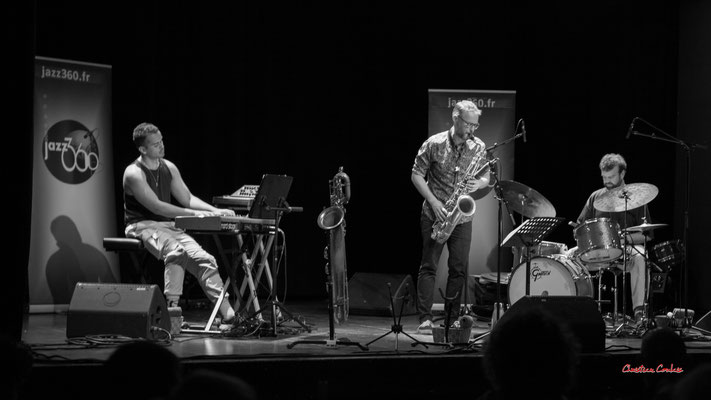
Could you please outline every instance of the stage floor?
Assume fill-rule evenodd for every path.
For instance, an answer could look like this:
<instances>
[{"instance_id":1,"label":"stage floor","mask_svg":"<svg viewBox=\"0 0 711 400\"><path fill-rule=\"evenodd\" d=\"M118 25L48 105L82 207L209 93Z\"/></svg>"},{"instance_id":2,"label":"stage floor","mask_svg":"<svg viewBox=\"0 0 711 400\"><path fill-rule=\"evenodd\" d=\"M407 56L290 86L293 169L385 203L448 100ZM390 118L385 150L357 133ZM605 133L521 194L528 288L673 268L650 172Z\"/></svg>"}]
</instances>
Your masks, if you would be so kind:
<instances>
[{"instance_id":1,"label":"stage floor","mask_svg":"<svg viewBox=\"0 0 711 400\"><path fill-rule=\"evenodd\" d=\"M434 336L417 334L418 319L416 315L403 316L401 322L403 333L389 333L393 326L393 317L373 315L350 315L346 323L334 324L334 337L339 343L331 343L327 302L325 301L292 301L284 304L285 310L304 324L312 331L307 331L297 321L287 319L271 329L269 325L253 334L240 335L236 332L222 334L200 333L182 333L163 344L180 358L186 369L205 367L233 371L253 383L266 398L289 398L287 393L295 385L310 395L304 398L348 398L372 394L368 385L355 387L347 382L351 376L406 394L430 393L442 396L462 392L451 384L453 376L464 376L468 381L468 394L477 395L488 388L481 366L483 346L491 325L485 318L476 318L469 343L447 346L432 344ZM120 344L133 339L117 336L102 335L78 341L68 341L66 337L67 313L31 314L26 319L23 340L33 351L35 356L34 381L59 380L59 376L91 375L96 367L101 365ZM585 379L580 382L579 393L588 395L603 394L609 398L612 392L624 399L628 384L632 385L630 393L634 393L639 378L621 372L626 364L637 365L642 338L632 335L617 337L607 336L603 352L582 354L580 372ZM692 363L711 362L711 338L691 328L685 336L688 354ZM211 309L191 306L182 312L187 323L204 326ZM424 371L431 389L425 392L407 389L403 385L418 387L415 382ZM276 375L284 385L273 385ZM597 391L591 392L586 388L588 384ZM66 367L67 375L57 372ZM344 340L357 344L345 345ZM270 321L270 316L265 314L265 320ZM300 341L323 342L315 344ZM70 391L69 396L79 395ZM608 333L615 327L609 326Z\"/></svg>"}]
</instances>

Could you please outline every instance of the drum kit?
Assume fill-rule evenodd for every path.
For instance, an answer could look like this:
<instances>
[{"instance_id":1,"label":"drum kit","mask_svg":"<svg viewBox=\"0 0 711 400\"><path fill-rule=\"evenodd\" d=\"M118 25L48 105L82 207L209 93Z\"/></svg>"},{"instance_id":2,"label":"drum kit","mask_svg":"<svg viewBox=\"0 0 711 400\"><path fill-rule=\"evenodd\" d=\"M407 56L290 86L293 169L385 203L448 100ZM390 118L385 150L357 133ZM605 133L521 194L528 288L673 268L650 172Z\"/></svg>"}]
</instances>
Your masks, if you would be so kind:
<instances>
[{"instance_id":1,"label":"drum kit","mask_svg":"<svg viewBox=\"0 0 711 400\"><path fill-rule=\"evenodd\" d=\"M620 227L617 222L608 218L596 218L585 221L574 228L574 235L577 246L571 250L563 243L541 241L538 245L528 249L530 260L530 283L529 294L536 296L594 296L591 272L597 272L598 286L596 301L601 312L602 299L602 273L606 271L621 272L623 276L623 288L627 251L627 233L644 233L644 258L649 272L649 260L646 240L649 232L667 226L667 224L650 224L645 221L640 225L628 227ZM644 206L652 201L658 194L658 189L652 184L636 183L622 186L608 191L593 202L593 206L601 212L622 212ZM513 210L528 218L555 216L555 208L543 195L523 184L511 181L501 181L503 198ZM508 290L509 304L513 304L525 295L526 262L523 248L513 248L515 265L508 277ZM680 262L683 250L679 241L667 241L654 246L654 252L658 263L654 267L667 271ZM617 324L617 275L615 275L614 302L611 325ZM645 291L645 302L650 294ZM623 302L623 315L627 314ZM622 322L617 329L626 324Z\"/></svg>"}]
</instances>

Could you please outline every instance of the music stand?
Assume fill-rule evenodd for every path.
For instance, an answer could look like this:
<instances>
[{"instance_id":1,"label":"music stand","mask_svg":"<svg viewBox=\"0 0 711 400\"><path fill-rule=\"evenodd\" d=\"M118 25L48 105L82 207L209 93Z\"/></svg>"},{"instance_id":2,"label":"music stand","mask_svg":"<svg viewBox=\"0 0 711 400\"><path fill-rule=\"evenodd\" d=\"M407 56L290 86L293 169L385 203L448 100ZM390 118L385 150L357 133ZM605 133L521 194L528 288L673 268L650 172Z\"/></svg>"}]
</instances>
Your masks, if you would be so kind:
<instances>
[{"instance_id":1,"label":"music stand","mask_svg":"<svg viewBox=\"0 0 711 400\"><path fill-rule=\"evenodd\" d=\"M303 207L291 207L286 200L293 178L285 175L279 175L265 174L263 178L255 198L255 202L250 210L249 217L259 219L275 219L274 234L274 240L272 254L272 265L271 265L273 281L271 286L269 299L260 309L255 311L254 315L258 315L269 306L272 310L271 315L271 326L268 336L276 337L277 315L280 312L288 315L290 319L295 321L308 332L312 332L310 328L297 318L278 300L276 292L277 285L278 265L278 258L277 254L279 225L283 213L298 212L303 211Z\"/></svg>"},{"instance_id":2,"label":"music stand","mask_svg":"<svg viewBox=\"0 0 711 400\"><path fill-rule=\"evenodd\" d=\"M563 222L565 218L559 217L535 217L527 220L508 234L501 245L501 247L526 247L526 296L530 296L530 248L535 245L539 244L552 230Z\"/></svg>"}]
</instances>

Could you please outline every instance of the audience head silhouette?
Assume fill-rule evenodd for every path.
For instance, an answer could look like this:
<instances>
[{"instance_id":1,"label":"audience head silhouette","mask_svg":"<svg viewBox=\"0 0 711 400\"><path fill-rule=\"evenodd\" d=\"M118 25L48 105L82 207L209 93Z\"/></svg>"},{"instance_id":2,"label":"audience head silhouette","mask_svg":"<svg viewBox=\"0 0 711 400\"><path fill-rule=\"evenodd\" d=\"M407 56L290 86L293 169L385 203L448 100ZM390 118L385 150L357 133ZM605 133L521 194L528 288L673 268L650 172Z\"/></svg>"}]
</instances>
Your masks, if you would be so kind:
<instances>
[{"instance_id":1,"label":"audience head silhouette","mask_svg":"<svg viewBox=\"0 0 711 400\"><path fill-rule=\"evenodd\" d=\"M187 374L181 383L171 396L170 400L190 400L202 398L209 399L213 399L224 398L234 400L257 400L256 392L254 388L241 378L218 371L202 369L198 369Z\"/></svg>"},{"instance_id":2,"label":"audience head silhouette","mask_svg":"<svg viewBox=\"0 0 711 400\"><path fill-rule=\"evenodd\" d=\"M690 366L687 360L686 347L682 338L673 330L669 328L658 328L648 331L642 338L640 353L640 362L646 369L650 369L663 371L665 369L677 369L688 370ZM659 373L645 373L643 377L645 384L646 397L658 399L662 399L671 398L671 391L675 382L681 378L681 374L670 372L661 372Z\"/></svg>"},{"instance_id":3,"label":"audience head silhouette","mask_svg":"<svg viewBox=\"0 0 711 400\"><path fill-rule=\"evenodd\" d=\"M519 312L513 308L504 315L495 326L486 345L483 362L486 374L492 386L496 398L543 398L554 399L563 397L573 384L579 351L579 344L567 326L549 312L539 306Z\"/></svg>"},{"instance_id":4,"label":"audience head silhouette","mask_svg":"<svg viewBox=\"0 0 711 400\"><path fill-rule=\"evenodd\" d=\"M711 391L711 363L707 362L696 367L688 372L677 381L672 391L672 396L669 397L678 400L687 400L708 398L709 394Z\"/></svg>"},{"instance_id":5,"label":"audience head silhouette","mask_svg":"<svg viewBox=\"0 0 711 400\"><path fill-rule=\"evenodd\" d=\"M181 363L177 356L165 347L155 342L147 341L138 341L121 345L111 354L105 363L105 376L111 389L107 392L115 399L165 399L179 383L181 379L182 371Z\"/></svg>"},{"instance_id":6,"label":"audience head silhouette","mask_svg":"<svg viewBox=\"0 0 711 400\"><path fill-rule=\"evenodd\" d=\"M20 399L26 392L26 386L29 380L32 367L34 363L31 351L22 343L16 341L5 335L0 335L0 360L6 365L10 365L10 368L6 368L4 372L0 374L0 398L11 400Z\"/></svg>"}]
</instances>

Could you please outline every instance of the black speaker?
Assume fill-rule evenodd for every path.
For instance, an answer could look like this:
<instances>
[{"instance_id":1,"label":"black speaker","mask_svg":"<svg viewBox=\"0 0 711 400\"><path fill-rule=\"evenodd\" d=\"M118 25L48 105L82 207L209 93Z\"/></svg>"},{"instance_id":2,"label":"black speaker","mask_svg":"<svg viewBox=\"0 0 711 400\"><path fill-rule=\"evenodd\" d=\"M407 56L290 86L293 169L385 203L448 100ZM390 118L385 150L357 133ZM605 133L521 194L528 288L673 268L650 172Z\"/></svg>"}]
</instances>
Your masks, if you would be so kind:
<instances>
[{"instance_id":1,"label":"black speaker","mask_svg":"<svg viewBox=\"0 0 711 400\"><path fill-rule=\"evenodd\" d=\"M416 314L416 292L412 277L404 274L370 273L356 273L349 281L349 313L355 315L391 316L390 292L393 294L394 315L398 316L402 306L402 315L411 315ZM390 291L388 287L390 283Z\"/></svg>"},{"instance_id":2,"label":"black speaker","mask_svg":"<svg viewBox=\"0 0 711 400\"><path fill-rule=\"evenodd\" d=\"M711 311L709 311L692 326L702 331L703 333L707 334L711 334Z\"/></svg>"},{"instance_id":3,"label":"black speaker","mask_svg":"<svg viewBox=\"0 0 711 400\"><path fill-rule=\"evenodd\" d=\"M164 339L170 331L171 327L166 301L157 285L122 284L85 283L79 282L75 287L68 310L66 332L67 338L72 338L93 335L119 335L133 338Z\"/></svg>"},{"instance_id":4,"label":"black speaker","mask_svg":"<svg viewBox=\"0 0 711 400\"><path fill-rule=\"evenodd\" d=\"M593 298L585 296L524 296L514 303L501 317L500 322L513 317L519 313L524 313L537 307L543 308L566 325L578 340L583 353L604 352L606 327L602 317Z\"/></svg>"}]
</instances>

